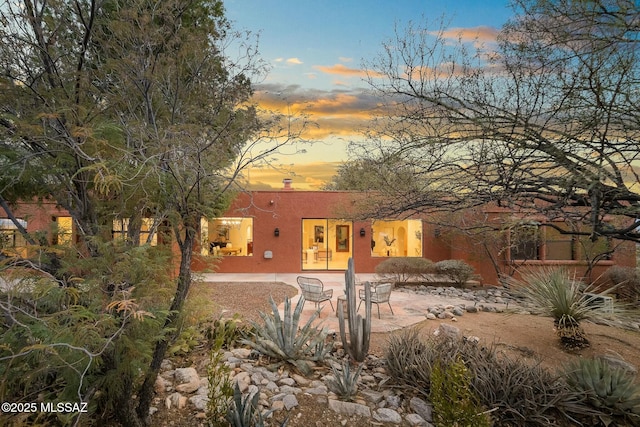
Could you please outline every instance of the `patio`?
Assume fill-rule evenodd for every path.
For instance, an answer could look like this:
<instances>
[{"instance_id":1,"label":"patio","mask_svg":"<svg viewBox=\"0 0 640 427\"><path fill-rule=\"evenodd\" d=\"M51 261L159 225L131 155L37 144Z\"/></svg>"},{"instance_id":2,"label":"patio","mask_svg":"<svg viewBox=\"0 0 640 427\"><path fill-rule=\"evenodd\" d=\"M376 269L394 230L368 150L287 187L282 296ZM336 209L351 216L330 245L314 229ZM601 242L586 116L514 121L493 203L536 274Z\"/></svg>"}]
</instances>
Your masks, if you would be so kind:
<instances>
[{"instance_id":1,"label":"patio","mask_svg":"<svg viewBox=\"0 0 640 427\"><path fill-rule=\"evenodd\" d=\"M425 295L395 290L391 294L390 302L394 312L393 316L387 304L380 304L380 320L377 315L377 308L374 303L372 307L372 332L388 332L414 325L426 319L425 314L428 307L440 304L446 305L469 304L466 300L451 298L445 298L433 295ZM333 289L332 304L337 311L337 298L344 294L344 273L339 273L317 273L287 274L275 273L270 274L258 273L210 273L200 274L205 282L232 282L236 281L249 282L281 282L290 285L298 290L298 294L291 300L294 307L301 295L296 280L299 275L320 279L324 283L324 290ZM331 305L327 303L321 305L322 309L318 320L332 332L339 330L339 324L336 312L331 310ZM316 310L314 302L306 302L300 319L303 325L312 315ZM374 274L357 274L357 282L372 281L377 280ZM364 306L360 306L359 315L364 315ZM282 313L283 305L279 306Z\"/></svg>"}]
</instances>

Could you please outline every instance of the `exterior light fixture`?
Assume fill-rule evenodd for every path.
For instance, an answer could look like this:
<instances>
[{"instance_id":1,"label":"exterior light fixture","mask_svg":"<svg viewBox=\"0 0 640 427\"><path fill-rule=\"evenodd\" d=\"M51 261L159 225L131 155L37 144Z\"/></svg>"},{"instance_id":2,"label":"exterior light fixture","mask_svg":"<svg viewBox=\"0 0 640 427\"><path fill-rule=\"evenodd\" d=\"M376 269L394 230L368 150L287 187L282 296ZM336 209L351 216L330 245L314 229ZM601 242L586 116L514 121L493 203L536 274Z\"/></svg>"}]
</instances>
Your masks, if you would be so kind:
<instances>
[{"instance_id":1,"label":"exterior light fixture","mask_svg":"<svg viewBox=\"0 0 640 427\"><path fill-rule=\"evenodd\" d=\"M360 235L361 237L365 237L366 233L366 232L364 227L363 226L360 230Z\"/></svg>"},{"instance_id":2,"label":"exterior light fixture","mask_svg":"<svg viewBox=\"0 0 640 427\"><path fill-rule=\"evenodd\" d=\"M274 230L274 236L277 237L280 235L280 231L279 228L276 227Z\"/></svg>"}]
</instances>

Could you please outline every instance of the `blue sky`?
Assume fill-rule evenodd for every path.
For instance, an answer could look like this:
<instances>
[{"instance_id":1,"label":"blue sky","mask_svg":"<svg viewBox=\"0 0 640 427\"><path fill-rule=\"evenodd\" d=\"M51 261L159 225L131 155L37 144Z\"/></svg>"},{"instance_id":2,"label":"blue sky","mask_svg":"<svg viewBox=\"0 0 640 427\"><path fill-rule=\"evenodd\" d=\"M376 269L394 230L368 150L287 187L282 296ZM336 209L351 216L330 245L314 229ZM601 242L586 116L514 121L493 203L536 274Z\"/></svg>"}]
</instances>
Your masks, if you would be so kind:
<instances>
[{"instance_id":1,"label":"blue sky","mask_svg":"<svg viewBox=\"0 0 640 427\"><path fill-rule=\"evenodd\" d=\"M285 106L304 109L317 125L306 137L317 142L305 147L306 153L279 158L285 170L277 171L252 171L251 179L256 188L281 187L282 178L293 175L295 188L316 189L332 175L337 165L347 157L346 147L349 141L359 137L355 130L371 102L365 93L366 86L363 80L362 61L371 60L382 51L382 43L393 36L395 26L402 28L409 20L416 23L427 21L433 26L444 20L449 28L458 32L490 32L498 29L513 14L506 0L473 1L469 0L448 1L412 0L329 1L321 0L225 0L226 14L236 28L259 34L259 55L271 65L271 71L265 80L257 85L257 96L268 108L279 109Z\"/></svg>"}]
</instances>

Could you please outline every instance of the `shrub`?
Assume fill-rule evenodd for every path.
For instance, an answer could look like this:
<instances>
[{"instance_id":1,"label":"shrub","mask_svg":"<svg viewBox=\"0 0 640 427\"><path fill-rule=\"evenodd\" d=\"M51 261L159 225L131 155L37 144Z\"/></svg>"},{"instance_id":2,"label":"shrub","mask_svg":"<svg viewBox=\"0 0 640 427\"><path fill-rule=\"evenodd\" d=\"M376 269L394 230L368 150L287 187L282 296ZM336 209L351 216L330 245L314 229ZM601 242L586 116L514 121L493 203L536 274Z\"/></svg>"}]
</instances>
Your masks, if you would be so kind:
<instances>
[{"instance_id":1,"label":"shrub","mask_svg":"<svg viewBox=\"0 0 640 427\"><path fill-rule=\"evenodd\" d=\"M456 286L461 287L472 277L474 270L471 266L462 260L443 260L435 263L434 268L436 273L446 276L456 284Z\"/></svg>"},{"instance_id":2,"label":"shrub","mask_svg":"<svg viewBox=\"0 0 640 427\"><path fill-rule=\"evenodd\" d=\"M454 339L443 336L431 336L427 339L422 339L417 329L413 328L394 335L390 338L386 354L388 372L400 387L412 392L419 392L429 398L434 382L434 372L440 363L440 368L445 370L460 358L469 371L472 391L479 397L481 406L493 409L491 415L497 425L524 426L542 426L555 425L555 421L588 414L592 411L580 404L580 394L571 390L556 376L539 365L530 365L519 359L512 359L498 353L493 346L485 347L464 339Z\"/></svg>"},{"instance_id":3,"label":"shrub","mask_svg":"<svg viewBox=\"0 0 640 427\"><path fill-rule=\"evenodd\" d=\"M535 270L522 275L522 280L511 280L511 283L532 306L545 314L552 316L562 343L566 348L581 348L590 345L580 324L581 321L596 317L603 318L622 315L625 311L617 310L611 312L609 307L593 304L594 297L585 297L585 292L593 290L578 281L564 269L546 269ZM605 291L596 295L605 295Z\"/></svg>"},{"instance_id":4,"label":"shrub","mask_svg":"<svg viewBox=\"0 0 640 427\"><path fill-rule=\"evenodd\" d=\"M439 362L433 368L431 378L430 400L433 405L435 425L467 427L476 427L491 426L489 417L483 412L478 398L471 389L471 374L459 355L454 362L444 366Z\"/></svg>"},{"instance_id":5,"label":"shrub","mask_svg":"<svg viewBox=\"0 0 640 427\"><path fill-rule=\"evenodd\" d=\"M302 328L299 327L300 317L305 301L303 297L300 298L293 313L290 299L285 296L284 309L284 315L281 317L276 303L271 298L272 314L259 313L265 324L263 326L253 322L255 341L243 338L242 343L251 347L262 354L282 362L287 362L297 367L303 373L308 375L311 371L311 361L322 361L331 349L331 345L326 345L327 330L311 326L321 311L316 311Z\"/></svg>"},{"instance_id":6,"label":"shrub","mask_svg":"<svg viewBox=\"0 0 640 427\"><path fill-rule=\"evenodd\" d=\"M590 359L579 359L565 366L564 373L567 383L571 389L585 396L588 404L593 408L602 411L604 415L619 417L636 425L640 425L640 385L634 383L635 377L624 369L611 366L607 361L600 358L592 358Z\"/></svg>"},{"instance_id":7,"label":"shrub","mask_svg":"<svg viewBox=\"0 0 640 427\"><path fill-rule=\"evenodd\" d=\"M632 302L638 301L640 294L640 273L636 268L617 266L612 266L604 273L604 278L608 280L615 289L616 294L622 299Z\"/></svg>"},{"instance_id":8,"label":"shrub","mask_svg":"<svg viewBox=\"0 0 640 427\"><path fill-rule=\"evenodd\" d=\"M411 280L420 279L426 275L433 273L433 263L430 259L415 257L399 257L395 258L390 258L385 260L376 266L375 271L383 280L387 280L396 283L405 283Z\"/></svg>"}]
</instances>

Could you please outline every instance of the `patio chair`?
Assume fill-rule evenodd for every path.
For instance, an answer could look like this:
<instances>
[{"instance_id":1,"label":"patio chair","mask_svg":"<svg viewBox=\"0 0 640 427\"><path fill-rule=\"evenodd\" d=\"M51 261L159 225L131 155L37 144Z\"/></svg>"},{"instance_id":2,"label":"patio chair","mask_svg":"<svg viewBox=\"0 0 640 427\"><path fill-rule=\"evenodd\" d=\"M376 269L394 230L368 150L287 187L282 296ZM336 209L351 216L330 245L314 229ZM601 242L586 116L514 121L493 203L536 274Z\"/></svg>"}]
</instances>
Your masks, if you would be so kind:
<instances>
[{"instance_id":1,"label":"patio chair","mask_svg":"<svg viewBox=\"0 0 640 427\"><path fill-rule=\"evenodd\" d=\"M392 308L390 304L390 298L393 287L393 283L386 283L375 286L371 291L371 302L377 305L378 315L380 320L380 310L379 303L386 303L389 305L392 315L394 315ZM359 310L361 304L365 299L365 290L360 288L359 293L360 303L359 301L358 309Z\"/></svg>"},{"instance_id":2,"label":"patio chair","mask_svg":"<svg viewBox=\"0 0 640 427\"><path fill-rule=\"evenodd\" d=\"M321 302L329 301L333 311L333 305L331 300L333 293L333 289L324 290L322 281L316 278L298 276L297 281L305 301L311 301L315 303L317 308Z\"/></svg>"}]
</instances>

